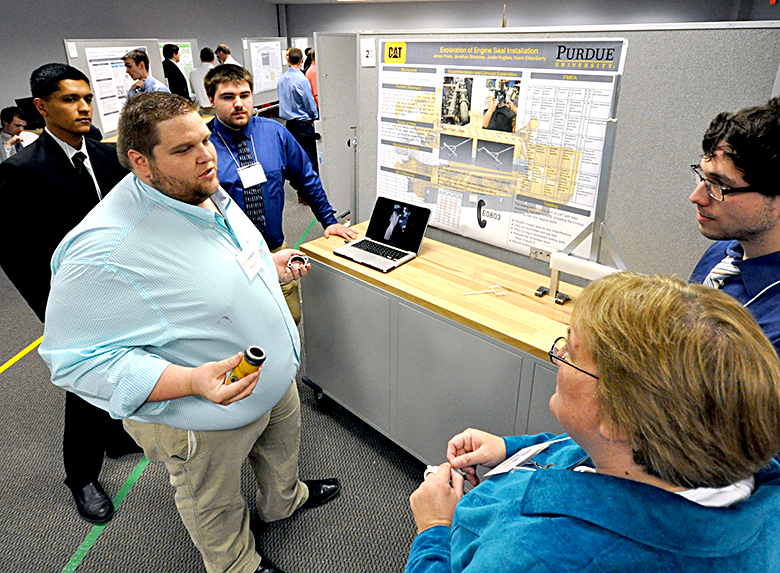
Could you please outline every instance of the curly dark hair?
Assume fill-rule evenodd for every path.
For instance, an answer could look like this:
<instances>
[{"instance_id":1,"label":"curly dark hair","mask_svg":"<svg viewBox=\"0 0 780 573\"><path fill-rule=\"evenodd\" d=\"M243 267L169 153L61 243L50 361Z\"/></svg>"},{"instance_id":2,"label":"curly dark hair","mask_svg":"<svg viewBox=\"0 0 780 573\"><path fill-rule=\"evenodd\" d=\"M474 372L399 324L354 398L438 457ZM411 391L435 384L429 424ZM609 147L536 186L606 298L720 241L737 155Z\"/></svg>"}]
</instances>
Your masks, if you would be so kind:
<instances>
[{"instance_id":1,"label":"curly dark hair","mask_svg":"<svg viewBox=\"0 0 780 573\"><path fill-rule=\"evenodd\" d=\"M713 157L719 149L731 159L746 181L760 193L770 196L780 195L780 186L777 182L777 174L780 170L780 98L773 98L767 104L746 108L736 113L722 112L711 123L702 140L702 147L705 157Z\"/></svg>"}]
</instances>

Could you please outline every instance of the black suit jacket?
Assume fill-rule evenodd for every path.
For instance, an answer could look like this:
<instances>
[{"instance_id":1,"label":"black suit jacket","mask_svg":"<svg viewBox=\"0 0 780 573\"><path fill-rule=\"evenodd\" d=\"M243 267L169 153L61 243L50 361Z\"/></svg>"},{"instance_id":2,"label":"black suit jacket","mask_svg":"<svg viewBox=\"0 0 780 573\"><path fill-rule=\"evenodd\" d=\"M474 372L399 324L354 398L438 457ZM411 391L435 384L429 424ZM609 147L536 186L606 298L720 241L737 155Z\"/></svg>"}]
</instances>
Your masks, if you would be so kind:
<instances>
[{"instance_id":1,"label":"black suit jacket","mask_svg":"<svg viewBox=\"0 0 780 573\"><path fill-rule=\"evenodd\" d=\"M52 254L62 239L100 201L94 191L79 187L75 168L53 137L45 131L38 140L0 164L0 195L5 199L6 211L0 226L0 266L42 322L43 321L50 285L50 265ZM89 158L102 194L106 195L128 172L118 161L116 148L85 137Z\"/></svg>"},{"instance_id":2,"label":"black suit jacket","mask_svg":"<svg viewBox=\"0 0 780 573\"><path fill-rule=\"evenodd\" d=\"M163 62L163 66L165 77L168 81L168 86L171 92L172 93L180 95L190 100L190 97L187 82L182 72L175 62L169 59L165 59Z\"/></svg>"}]
</instances>

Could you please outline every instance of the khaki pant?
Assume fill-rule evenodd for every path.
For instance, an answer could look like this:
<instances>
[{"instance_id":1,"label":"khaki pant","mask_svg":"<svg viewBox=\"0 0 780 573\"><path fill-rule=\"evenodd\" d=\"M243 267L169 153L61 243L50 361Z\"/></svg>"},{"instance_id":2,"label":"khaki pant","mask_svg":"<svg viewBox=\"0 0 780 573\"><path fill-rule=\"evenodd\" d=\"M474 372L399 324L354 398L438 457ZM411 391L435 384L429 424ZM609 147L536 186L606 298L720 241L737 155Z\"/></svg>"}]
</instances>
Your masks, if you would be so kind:
<instances>
[{"instance_id":1,"label":"khaki pant","mask_svg":"<svg viewBox=\"0 0 780 573\"><path fill-rule=\"evenodd\" d=\"M241 465L248 458L257 480L256 505L262 520L268 522L288 517L308 499L308 488L297 478L300 440L300 403L296 384L294 382L279 403L267 414L253 423L239 429L219 431L186 431L163 425L124 420L125 427L151 461L163 461L170 476L170 481L175 490L175 501L180 516L203 560L208 573L249 573L257 570L260 560L249 525L249 511L241 489Z\"/></svg>"},{"instance_id":2,"label":"khaki pant","mask_svg":"<svg viewBox=\"0 0 780 573\"><path fill-rule=\"evenodd\" d=\"M299 290L299 280L297 279L289 283L280 285L289 309L296 325L300 323L302 314L301 313L301 304ZM289 248L285 240L282 245L272 251L273 254L281 250Z\"/></svg>"}]
</instances>

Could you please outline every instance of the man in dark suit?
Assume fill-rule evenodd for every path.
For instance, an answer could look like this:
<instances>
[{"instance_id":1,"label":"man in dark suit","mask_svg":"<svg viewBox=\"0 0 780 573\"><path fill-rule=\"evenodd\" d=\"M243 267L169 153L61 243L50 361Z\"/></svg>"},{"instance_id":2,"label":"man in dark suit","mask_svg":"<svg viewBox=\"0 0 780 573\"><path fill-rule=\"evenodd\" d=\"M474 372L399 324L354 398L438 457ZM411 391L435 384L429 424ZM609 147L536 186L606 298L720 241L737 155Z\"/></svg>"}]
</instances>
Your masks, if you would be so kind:
<instances>
[{"instance_id":1,"label":"man in dark suit","mask_svg":"<svg viewBox=\"0 0 780 573\"><path fill-rule=\"evenodd\" d=\"M183 73L177 65L181 57L180 51L178 46L174 44L165 44L163 47L163 57L164 55L163 65L164 75L168 82L168 86L171 92L190 100L188 85Z\"/></svg>"},{"instance_id":2,"label":"man in dark suit","mask_svg":"<svg viewBox=\"0 0 780 573\"><path fill-rule=\"evenodd\" d=\"M88 137L91 125L93 96L88 79L81 71L66 65L54 63L43 66L33 71L30 82L35 105L45 120L46 129L36 142L20 151L0 165L0 193L29 208L32 217L9 217L0 227L0 265L41 321L43 321L49 292L51 256L61 240L128 172L119 164L115 149ZM63 448L66 483L73 493L79 513L87 520L96 523L107 522L114 514L113 504L98 481L105 453L114 458L132 451L140 451L125 432L120 421L111 419L105 411L90 404L69 391L66 396Z\"/></svg>"}]
</instances>

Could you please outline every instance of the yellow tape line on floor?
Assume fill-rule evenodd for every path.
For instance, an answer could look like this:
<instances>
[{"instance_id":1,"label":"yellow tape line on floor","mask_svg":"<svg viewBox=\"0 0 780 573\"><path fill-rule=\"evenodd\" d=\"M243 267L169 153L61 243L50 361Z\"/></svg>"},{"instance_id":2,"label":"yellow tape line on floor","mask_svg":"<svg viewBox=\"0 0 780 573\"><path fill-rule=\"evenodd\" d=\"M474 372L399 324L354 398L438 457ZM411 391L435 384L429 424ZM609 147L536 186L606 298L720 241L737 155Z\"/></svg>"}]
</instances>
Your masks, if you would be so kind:
<instances>
[{"instance_id":1,"label":"yellow tape line on floor","mask_svg":"<svg viewBox=\"0 0 780 573\"><path fill-rule=\"evenodd\" d=\"M31 351L35 349L42 341L42 336L36 340L0 367L0 374L2 373L25 356Z\"/></svg>"}]
</instances>

